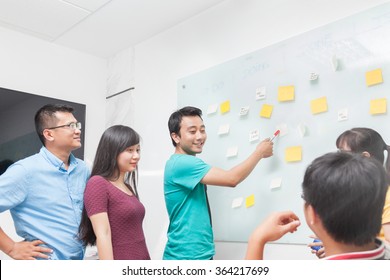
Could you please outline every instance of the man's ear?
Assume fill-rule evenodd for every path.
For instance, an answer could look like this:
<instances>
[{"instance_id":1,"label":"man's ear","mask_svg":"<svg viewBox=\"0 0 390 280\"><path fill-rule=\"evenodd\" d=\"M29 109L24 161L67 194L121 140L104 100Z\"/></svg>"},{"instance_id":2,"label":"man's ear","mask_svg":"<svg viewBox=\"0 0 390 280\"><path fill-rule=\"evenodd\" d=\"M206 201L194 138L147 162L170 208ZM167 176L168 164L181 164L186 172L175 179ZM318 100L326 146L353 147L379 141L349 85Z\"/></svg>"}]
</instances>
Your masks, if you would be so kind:
<instances>
[{"instance_id":1,"label":"man's ear","mask_svg":"<svg viewBox=\"0 0 390 280\"><path fill-rule=\"evenodd\" d=\"M364 151L363 153L362 151L362 155L367 157L371 157L370 153L366 151Z\"/></svg>"},{"instance_id":2,"label":"man's ear","mask_svg":"<svg viewBox=\"0 0 390 280\"><path fill-rule=\"evenodd\" d=\"M173 132L172 134L171 132L171 137L176 144L179 144L180 140L180 136L177 134Z\"/></svg>"},{"instance_id":3,"label":"man's ear","mask_svg":"<svg viewBox=\"0 0 390 280\"><path fill-rule=\"evenodd\" d=\"M319 222L319 218L316 212L312 206L313 205L307 204L304 210L305 212L305 216L308 224L311 226L312 226Z\"/></svg>"},{"instance_id":4,"label":"man's ear","mask_svg":"<svg viewBox=\"0 0 390 280\"><path fill-rule=\"evenodd\" d=\"M53 132L49 129L45 129L42 133L46 141L50 142L54 141L54 139Z\"/></svg>"}]
</instances>

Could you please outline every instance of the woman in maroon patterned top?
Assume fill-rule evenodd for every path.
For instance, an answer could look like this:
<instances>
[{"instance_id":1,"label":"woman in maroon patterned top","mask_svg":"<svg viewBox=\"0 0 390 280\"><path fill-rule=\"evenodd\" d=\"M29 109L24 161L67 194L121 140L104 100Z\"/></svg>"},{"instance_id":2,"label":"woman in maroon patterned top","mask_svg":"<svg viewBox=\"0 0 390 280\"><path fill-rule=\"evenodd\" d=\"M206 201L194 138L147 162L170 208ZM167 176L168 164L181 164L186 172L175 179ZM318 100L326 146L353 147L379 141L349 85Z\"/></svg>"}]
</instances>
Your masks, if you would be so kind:
<instances>
[{"instance_id":1,"label":"woman in maroon patterned top","mask_svg":"<svg viewBox=\"0 0 390 280\"><path fill-rule=\"evenodd\" d=\"M140 158L140 137L131 127L116 125L109 128L103 133L98 146L90 178L87 184L84 195L84 207L80 230L80 237L86 245L97 245L99 259L120 260L146 260L150 259L146 244L142 225L146 210L139 200L137 189L138 162Z\"/></svg>"}]
</instances>

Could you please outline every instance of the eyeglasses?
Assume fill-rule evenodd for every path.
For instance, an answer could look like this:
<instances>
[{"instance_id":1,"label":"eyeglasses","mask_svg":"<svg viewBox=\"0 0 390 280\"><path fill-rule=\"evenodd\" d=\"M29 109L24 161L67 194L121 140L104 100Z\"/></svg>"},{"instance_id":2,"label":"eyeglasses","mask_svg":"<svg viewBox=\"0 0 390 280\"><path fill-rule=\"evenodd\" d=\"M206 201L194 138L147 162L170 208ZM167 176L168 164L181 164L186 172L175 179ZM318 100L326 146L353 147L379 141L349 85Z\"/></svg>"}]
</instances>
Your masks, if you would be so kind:
<instances>
[{"instance_id":1,"label":"eyeglasses","mask_svg":"<svg viewBox=\"0 0 390 280\"><path fill-rule=\"evenodd\" d=\"M81 122L72 122L68 124L67 124L54 127L46 128L47 129L54 129L58 128L67 127L73 130L78 129L80 130L82 127L82 126Z\"/></svg>"}]
</instances>

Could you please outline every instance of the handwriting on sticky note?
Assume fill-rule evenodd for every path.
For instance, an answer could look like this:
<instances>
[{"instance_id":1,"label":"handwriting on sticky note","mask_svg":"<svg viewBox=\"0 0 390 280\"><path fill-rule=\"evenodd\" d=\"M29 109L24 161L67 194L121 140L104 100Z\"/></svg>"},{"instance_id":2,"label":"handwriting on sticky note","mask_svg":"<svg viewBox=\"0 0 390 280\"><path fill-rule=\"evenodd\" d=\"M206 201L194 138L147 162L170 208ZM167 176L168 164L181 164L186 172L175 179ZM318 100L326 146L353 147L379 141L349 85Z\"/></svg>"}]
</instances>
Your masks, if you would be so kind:
<instances>
[{"instance_id":1,"label":"handwriting on sticky note","mask_svg":"<svg viewBox=\"0 0 390 280\"><path fill-rule=\"evenodd\" d=\"M310 102L311 110L312 114L316 114L320 113L325 112L328 110L327 99L326 97L320 97L322 98L315 99Z\"/></svg>"},{"instance_id":2,"label":"handwriting on sticky note","mask_svg":"<svg viewBox=\"0 0 390 280\"><path fill-rule=\"evenodd\" d=\"M348 108L343 108L345 109L340 109L338 112L338 120L339 122L342 121L348 120Z\"/></svg>"},{"instance_id":3,"label":"handwriting on sticky note","mask_svg":"<svg viewBox=\"0 0 390 280\"><path fill-rule=\"evenodd\" d=\"M240 111L239 115L241 116L244 116L248 114L249 110L249 106L244 106L246 107L242 107L241 106Z\"/></svg>"},{"instance_id":4,"label":"handwriting on sticky note","mask_svg":"<svg viewBox=\"0 0 390 280\"><path fill-rule=\"evenodd\" d=\"M251 130L249 134L249 142L251 142L255 141L259 139L259 130L257 129L253 129L255 130Z\"/></svg>"},{"instance_id":5,"label":"handwriting on sticky note","mask_svg":"<svg viewBox=\"0 0 390 280\"><path fill-rule=\"evenodd\" d=\"M256 88L256 100L261 100L266 98L266 87L264 86L262 87Z\"/></svg>"},{"instance_id":6,"label":"handwriting on sticky note","mask_svg":"<svg viewBox=\"0 0 390 280\"><path fill-rule=\"evenodd\" d=\"M224 102L220 105L220 110L221 114L224 114L230 111L230 102L229 100Z\"/></svg>"},{"instance_id":7,"label":"handwriting on sticky note","mask_svg":"<svg viewBox=\"0 0 390 280\"><path fill-rule=\"evenodd\" d=\"M287 148L286 147L285 154L285 158L286 162L294 162L301 161L302 159L302 146L292 146Z\"/></svg>"},{"instance_id":8,"label":"handwriting on sticky note","mask_svg":"<svg viewBox=\"0 0 390 280\"><path fill-rule=\"evenodd\" d=\"M290 86L292 85L288 86L279 86L278 89L278 101L281 102L291 101L294 100L295 96L295 93L294 86Z\"/></svg>"},{"instance_id":9,"label":"handwriting on sticky note","mask_svg":"<svg viewBox=\"0 0 390 280\"><path fill-rule=\"evenodd\" d=\"M366 84L367 86L371 86L379 84L383 82L382 74L382 70L380 69L376 69L371 71L366 72Z\"/></svg>"},{"instance_id":10,"label":"handwriting on sticky note","mask_svg":"<svg viewBox=\"0 0 390 280\"><path fill-rule=\"evenodd\" d=\"M370 103L370 114L374 115L381 114L385 114L387 111L387 99L385 98L381 98L379 99L371 100Z\"/></svg>"},{"instance_id":11,"label":"handwriting on sticky note","mask_svg":"<svg viewBox=\"0 0 390 280\"><path fill-rule=\"evenodd\" d=\"M260 114L261 117L266 118L270 118L272 114L273 109L273 105L265 104L264 104L261 109Z\"/></svg>"},{"instance_id":12,"label":"handwriting on sticky note","mask_svg":"<svg viewBox=\"0 0 390 280\"><path fill-rule=\"evenodd\" d=\"M255 203L255 197L253 193L252 195L251 195L247 197L246 196L246 201L245 205L246 203L246 208L248 208L254 205Z\"/></svg>"}]
</instances>

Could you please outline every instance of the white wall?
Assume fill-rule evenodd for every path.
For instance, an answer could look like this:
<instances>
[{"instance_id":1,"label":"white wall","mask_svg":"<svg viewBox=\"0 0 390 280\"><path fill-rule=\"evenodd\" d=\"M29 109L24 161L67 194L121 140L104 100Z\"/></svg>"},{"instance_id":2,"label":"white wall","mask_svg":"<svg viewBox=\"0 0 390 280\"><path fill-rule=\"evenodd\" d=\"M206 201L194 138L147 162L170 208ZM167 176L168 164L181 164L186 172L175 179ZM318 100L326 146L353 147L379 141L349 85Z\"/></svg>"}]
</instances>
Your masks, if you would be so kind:
<instances>
[{"instance_id":1,"label":"white wall","mask_svg":"<svg viewBox=\"0 0 390 280\"><path fill-rule=\"evenodd\" d=\"M147 211L145 229L152 258L157 259L161 258L166 238L167 217L163 197L162 172L165 162L173 151L169 136L167 125L168 116L177 108L176 81L181 78L275 43L387 1L373 0L275 0L271 1L259 0L229 0L189 20L134 47L135 53L135 90L132 97L134 105L131 109L135 117L133 125L143 138L141 168L144 173L141 177L140 192ZM271 259L313 259L306 246L288 245L276 245L267 245L265 257ZM217 242L215 259L231 259L244 258L246 243L229 243Z\"/></svg>"},{"instance_id":2,"label":"white wall","mask_svg":"<svg viewBox=\"0 0 390 280\"><path fill-rule=\"evenodd\" d=\"M49 97L73 101L79 103L86 104L86 117L85 143L85 159L92 161L94 156L99 138L105 127L105 105L107 70L107 61L37 39L15 32L0 28L0 87L26 92ZM13 228L12 220L8 212L0 214L0 226L13 237L17 238ZM0 259L6 257L0 254Z\"/></svg>"}]
</instances>

